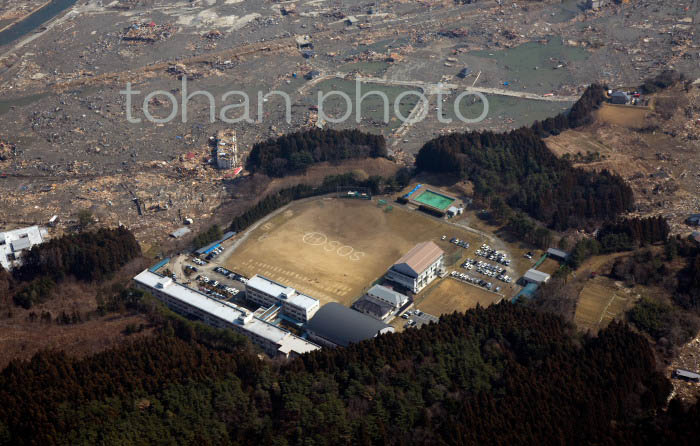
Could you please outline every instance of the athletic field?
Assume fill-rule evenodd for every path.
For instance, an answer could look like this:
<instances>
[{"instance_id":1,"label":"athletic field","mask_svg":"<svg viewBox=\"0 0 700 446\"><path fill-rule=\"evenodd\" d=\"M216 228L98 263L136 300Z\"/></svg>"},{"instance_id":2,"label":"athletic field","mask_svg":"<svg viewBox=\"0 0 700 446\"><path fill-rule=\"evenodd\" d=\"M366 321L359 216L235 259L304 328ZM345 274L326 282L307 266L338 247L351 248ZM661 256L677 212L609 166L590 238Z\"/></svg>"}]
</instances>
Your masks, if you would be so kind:
<instances>
[{"instance_id":1,"label":"athletic field","mask_svg":"<svg viewBox=\"0 0 700 446\"><path fill-rule=\"evenodd\" d=\"M444 211L455 201L455 199L436 193L430 190L426 190L419 195L419 196L415 198L415 201L438 209Z\"/></svg>"},{"instance_id":2,"label":"athletic field","mask_svg":"<svg viewBox=\"0 0 700 446\"><path fill-rule=\"evenodd\" d=\"M432 240L448 253L461 249L447 242L453 237L469 241L473 247L482 242L481 238L468 231L450 225L416 211L411 211L395 205L379 206L376 200L371 201L336 198L325 198L293 204L253 230L235 251L230 254L224 266L249 277L258 273L320 299L322 304L334 301L348 306L365 292L399 258L417 243ZM444 234L448 240L440 240Z\"/></svg>"}]
</instances>

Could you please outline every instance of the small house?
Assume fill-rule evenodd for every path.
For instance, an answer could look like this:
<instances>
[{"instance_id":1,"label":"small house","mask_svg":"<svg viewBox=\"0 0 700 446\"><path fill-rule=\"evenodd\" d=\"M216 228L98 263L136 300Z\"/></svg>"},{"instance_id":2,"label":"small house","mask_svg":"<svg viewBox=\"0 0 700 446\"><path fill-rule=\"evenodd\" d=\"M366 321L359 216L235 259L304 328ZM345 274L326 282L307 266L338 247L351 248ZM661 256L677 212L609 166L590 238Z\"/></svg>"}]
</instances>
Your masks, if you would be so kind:
<instances>
[{"instance_id":1,"label":"small house","mask_svg":"<svg viewBox=\"0 0 700 446\"><path fill-rule=\"evenodd\" d=\"M611 103L615 104L624 105L629 103L631 99L629 95L625 92L621 91L616 91L614 92L613 92L610 98Z\"/></svg>"}]
</instances>

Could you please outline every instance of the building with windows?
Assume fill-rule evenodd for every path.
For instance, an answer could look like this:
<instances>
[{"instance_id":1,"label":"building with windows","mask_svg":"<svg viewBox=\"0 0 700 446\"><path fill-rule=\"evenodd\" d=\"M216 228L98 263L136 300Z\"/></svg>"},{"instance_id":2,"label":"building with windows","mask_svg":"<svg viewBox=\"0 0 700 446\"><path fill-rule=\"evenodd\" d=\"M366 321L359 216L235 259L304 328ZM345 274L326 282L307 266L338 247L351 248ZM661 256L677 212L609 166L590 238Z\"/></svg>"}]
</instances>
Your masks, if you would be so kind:
<instances>
[{"instance_id":1,"label":"building with windows","mask_svg":"<svg viewBox=\"0 0 700 446\"><path fill-rule=\"evenodd\" d=\"M170 278L145 270L133 278L137 288L150 293L174 311L186 317L198 319L207 324L217 328L229 328L248 338L272 357L280 356L289 358L319 349L318 345L303 339L281 328L257 318L249 311L233 304L215 299L183 285L177 283Z\"/></svg>"},{"instance_id":2,"label":"building with windows","mask_svg":"<svg viewBox=\"0 0 700 446\"><path fill-rule=\"evenodd\" d=\"M391 306L395 310L399 309L409 301L409 297L390 288L380 285L375 285L367 291L367 295L377 300L385 303Z\"/></svg>"},{"instance_id":3,"label":"building with windows","mask_svg":"<svg viewBox=\"0 0 700 446\"><path fill-rule=\"evenodd\" d=\"M9 270L20 265L20 258L23 251L28 250L33 246L43 243L48 237L47 229L37 226L28 227L4 232L0 232L0 264L4 269Z\"/></svg>"},{"instance_id":4,"label":"building with windows","mask_svg":"<svg viewBox=\"0 0 700 446\"><path fill-rule=\"evenodd\" d=\"M394 328L373 318L334 302L330 302L322 307L307 324L306 328L309 339L323 346L330 347L345 346L373 338L381 334L394 332Z\"/></svg>"},{"instance_id":5,"label":"building with windows","mask_svg":"<svg viewBox=\"0 0 700 446\"><path fill-rule=\"evenodd\" d=\"M432 241L420 243L410 250L391 267L386 276L387 279L405 287L415 293L419 292L437 277L443 266L444 252Z\"/></svg>"},{"instance_id":6,"label":"building with windows","mask_svg":"<svg viewBox=\"0 0 700 446\"><path fill-rule=\"evenodd\" d=\"M246 282L246 295L247 299L259 305L266 307L270 307L276 304L280 304L282 314L301 322L307 322L316 312L320 307L320 303L318 300L303 294L292 288L278 283L260 275L255 275Z\"/></svg>"}]
</instances>

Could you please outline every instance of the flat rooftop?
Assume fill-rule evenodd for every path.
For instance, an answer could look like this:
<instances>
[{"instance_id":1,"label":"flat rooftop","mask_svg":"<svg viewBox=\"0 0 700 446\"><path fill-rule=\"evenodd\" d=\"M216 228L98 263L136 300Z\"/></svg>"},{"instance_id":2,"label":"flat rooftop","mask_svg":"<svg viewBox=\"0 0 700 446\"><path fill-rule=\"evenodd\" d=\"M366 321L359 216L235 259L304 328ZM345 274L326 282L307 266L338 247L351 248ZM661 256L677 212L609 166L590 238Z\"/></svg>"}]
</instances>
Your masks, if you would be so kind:
<instances>
[{"instance_id":1,"label":"flat rooftop","mask_svg":"<svg viewBox=\"0 0 700 446\"><path fill-rule=\"evenodd\" d=\"M243 322L239 317L253 314L251 312L233 304L217 300L197 291L173 281L172 279L145 270L134 277L134 281L148 287L156 289L172 297L228 322L239 326L246 331L254 334L279 345L279 351L286 355L291 351L301 354L320 349L317 345L298 337L283 329L254 317L247 318Z\"/></svg>"},{"instance_id":2,"label":"flat rooftop","mask_svg":"<svg viewBox=\"0 0 700 446\"><path fill-rule=\"evenodd\" d=\"M253 288L281 300L286 301L300 308L309 309L319 305L319 301L316 299L299 292L291 287L285 286L272 280L260 275L255 275L247 281L246 286Z\"/></svg>"},{"instance_id":3,"label":"flat rooftop","mask_svg":"<svg viewBox=\"0 0 700 446\"><path fill-rule=\"evenodd\" d=\"M235 305L214 299L200 292L175 282L170 278L146 270L134 277L135 281L149 287L157 289L172 297L191 305L219 318L226 321L233 322L242 315L249 312Z\"/></svg>"}]
</instances>

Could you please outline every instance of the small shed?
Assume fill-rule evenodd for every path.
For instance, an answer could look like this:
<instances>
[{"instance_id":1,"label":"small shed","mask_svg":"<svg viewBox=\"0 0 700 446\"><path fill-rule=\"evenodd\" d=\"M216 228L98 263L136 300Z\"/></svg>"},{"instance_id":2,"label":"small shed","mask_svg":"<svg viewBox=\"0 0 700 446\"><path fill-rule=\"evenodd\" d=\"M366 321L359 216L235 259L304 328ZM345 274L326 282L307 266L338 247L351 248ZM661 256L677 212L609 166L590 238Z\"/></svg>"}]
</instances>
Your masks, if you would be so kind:
<instances>
[{"instance_id":1,"label":"small shed","mask_svg":"<svg viewBox=\"0 0 700 446\"><path fill-rule=\"evenodd\" d=\"M554 248L549 248L547 251L548 256L556 260L561 261L563 262L567 260L569 256L569 253L565 252L565 251Z\"/></svg>"},{"instance_id":2,"label":"small shed","mask_svg":"<svg viewBox=\"0 0 700 446\"><path fill-rule=\"evenodd\" d=\"M447 210L447 215L450 217L455 217L453 216L461 215L463 212L463 208L455 206L450 206Z\"/></svg>"},{"instance_id":3,"label":"small shed","mask_svg":"<svg viewBox=\"0 0 700 446\"><path fill-rule=\"evenodd\" d=\"M188 228L183 226L184 227L179 228L171 233L170 234L171 237L178 239L182 237L191 232L192 231Z\"/></svg>"},{"instance_id":4,"label":"small shed","mask_svg":"<svg viewBox=\"0 0 700 446\"><path fill-rule=\"evenodd\" d=\"M358 22L358 19L354 16L347 16L345 20L345 24L349 26L354 25Z\"/></svg>"},{"instance_id":5,"label":"small shed","mask_svg":"<svg viewBox=\"0 0 700 446\"><path fill-rule=\"evenodd\" d=\"M673 377L679 379L697 383L700 382L700 374L686 370L682 369L676 369L673 373Z\"/></svg>"},{"instance_id":6,"label":"small shed","mask_svg":"<svg viewBox=\"0 0 700 446\"><path fill-rule=\"evenodd\" d=\"M534 269L530 269L524 274L522 278L523 282L528 283L534 283L538 285L548 282L551 276L548 274Z\"/></svg>"}]
</instances>

